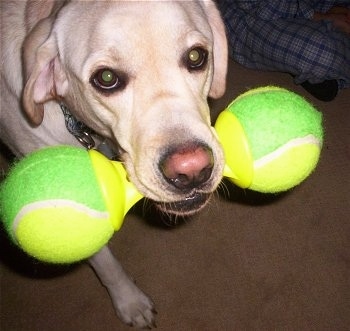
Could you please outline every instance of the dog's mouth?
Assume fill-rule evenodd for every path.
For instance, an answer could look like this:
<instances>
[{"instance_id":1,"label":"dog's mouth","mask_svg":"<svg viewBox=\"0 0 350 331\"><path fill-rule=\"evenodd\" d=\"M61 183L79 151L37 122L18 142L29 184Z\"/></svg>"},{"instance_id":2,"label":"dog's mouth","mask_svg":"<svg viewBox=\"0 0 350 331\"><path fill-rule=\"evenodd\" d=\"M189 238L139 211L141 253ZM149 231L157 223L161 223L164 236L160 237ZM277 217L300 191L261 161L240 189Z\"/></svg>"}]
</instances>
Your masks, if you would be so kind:
<instances>
[{"instance_id":1,"label":"dog's mouth","mask_svg":"<svg viewBox=\"0 0 350 331\"><path fill-rule=\"evenodd\" d=\"M182 200L171 202L155 202L157 206L161 211L172 214L183 216L188 216L193 214L197 212L203 208L208 202L210 198L211 194L205 193L195 192L195 193L187 197Z\"/></svg>"}]
</instances>

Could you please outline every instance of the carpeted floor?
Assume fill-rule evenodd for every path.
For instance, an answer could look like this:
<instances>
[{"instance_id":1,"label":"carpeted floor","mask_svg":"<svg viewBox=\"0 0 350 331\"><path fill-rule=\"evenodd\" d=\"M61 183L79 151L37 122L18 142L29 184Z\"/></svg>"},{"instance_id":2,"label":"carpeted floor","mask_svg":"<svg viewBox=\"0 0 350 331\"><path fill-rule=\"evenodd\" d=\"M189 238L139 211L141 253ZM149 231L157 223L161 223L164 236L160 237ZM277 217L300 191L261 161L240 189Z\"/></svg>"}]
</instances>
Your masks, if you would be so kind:
<instances>
[{"instance_id":1,"label":"carpeted floor","mask_svg":"<svg viewBox=\"0 0 350 331\"><path fill-rule=\"evenodd\" d=\"M349 202L350 176L350 89L341 92L334 102L327 103L319 102L308 95L299 87L295 86L287 74L251 71L231 62L226 96L213 104L214 116L240 93L257 86L272 84L289 88L307 97L323 113L326 135L321 160L317 169L307 181L288 193L276 196L258 194L236 188L230 185L211 201L211 205L190 221L177 228L169 229L152 223L148 207L141 202L127 217L121 230L111 239L110 246L140 287L154 299L158 311L157 326L159 331L191 330L195 331L252 330L342 331L350 330L350 206ZM114 312L109 297L87 264L57 268L38 264L20 253L1 236L1 306L0 329L4 331L94 331L131 330L119 321Z\"/></svg>"}]
</instances>

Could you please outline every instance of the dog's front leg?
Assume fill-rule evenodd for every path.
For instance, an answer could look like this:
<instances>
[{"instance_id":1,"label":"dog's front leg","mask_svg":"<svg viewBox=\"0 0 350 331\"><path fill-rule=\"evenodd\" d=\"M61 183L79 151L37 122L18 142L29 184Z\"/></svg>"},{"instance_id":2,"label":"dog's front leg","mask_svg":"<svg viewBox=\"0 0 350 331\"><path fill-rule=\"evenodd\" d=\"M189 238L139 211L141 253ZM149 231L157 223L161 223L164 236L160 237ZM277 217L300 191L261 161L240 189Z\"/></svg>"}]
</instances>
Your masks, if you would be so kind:
<instances>
[{"instance_id":1,"label":"dog's front leg","mask_svg":"<svg viewBox=\"0 0 350 331\"><path fill-rule=\"evenodd\" d=\"M99 252L89 259L90 264L103 284L107 289L117 313L120 319L127 324L139 328L150 328L155 327L154 317L155 311L153 303L134 283L126 273L121 265L113 255L108 247L104 246Z\"/></svg>"}]
</instances>

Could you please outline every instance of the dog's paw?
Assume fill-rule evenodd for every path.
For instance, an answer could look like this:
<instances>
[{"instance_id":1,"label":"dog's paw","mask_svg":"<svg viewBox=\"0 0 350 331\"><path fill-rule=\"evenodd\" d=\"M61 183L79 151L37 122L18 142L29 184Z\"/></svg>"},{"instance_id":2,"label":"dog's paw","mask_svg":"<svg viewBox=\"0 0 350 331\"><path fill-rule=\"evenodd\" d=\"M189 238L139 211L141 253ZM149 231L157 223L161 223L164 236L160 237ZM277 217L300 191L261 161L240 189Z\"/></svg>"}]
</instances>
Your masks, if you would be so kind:
<instances>
[{"instance_id":1,"label":"dog's paw","mask_svg":"<svg viewBox=\"0 0 350 331\"><path fill-rule=\"evenodd\" d=\"M118 295L112 297L115 309L119 318L125 323L130 326L140 329L149 329L156 328L155 320L155 316L157 313L154 307L153 301L147 297L141 290L134 285L124 289L123 293L118 293Z\"/></svg>"}]
</instances>

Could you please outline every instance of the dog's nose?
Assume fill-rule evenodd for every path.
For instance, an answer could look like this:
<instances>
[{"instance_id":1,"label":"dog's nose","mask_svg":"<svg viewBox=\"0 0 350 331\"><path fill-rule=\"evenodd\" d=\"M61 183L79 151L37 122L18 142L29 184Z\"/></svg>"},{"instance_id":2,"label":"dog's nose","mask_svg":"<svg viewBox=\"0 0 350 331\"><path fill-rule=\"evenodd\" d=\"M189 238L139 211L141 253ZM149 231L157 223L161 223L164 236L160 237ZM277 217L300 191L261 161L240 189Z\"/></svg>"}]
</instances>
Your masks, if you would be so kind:
<instances>
[{"instance_id":1,"label":"dog's nose","mask_svg":"<svg viewBox=\"0 0 350 331\"><path fill-rule=\"evenodd\" d=\"M211 176L214 163L213 154L210 148L201 144L189 144L184 147L176 147L171 153L167 153L160 163L160 169L166 180L178 189L193 189L207 182Z\"/></svg>"}]
</instances>

